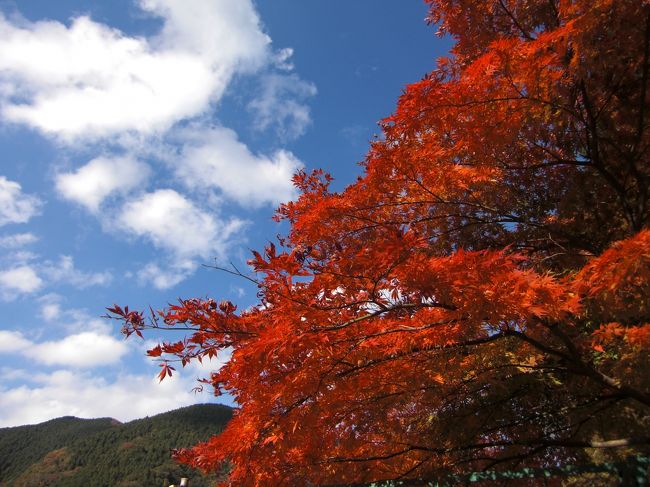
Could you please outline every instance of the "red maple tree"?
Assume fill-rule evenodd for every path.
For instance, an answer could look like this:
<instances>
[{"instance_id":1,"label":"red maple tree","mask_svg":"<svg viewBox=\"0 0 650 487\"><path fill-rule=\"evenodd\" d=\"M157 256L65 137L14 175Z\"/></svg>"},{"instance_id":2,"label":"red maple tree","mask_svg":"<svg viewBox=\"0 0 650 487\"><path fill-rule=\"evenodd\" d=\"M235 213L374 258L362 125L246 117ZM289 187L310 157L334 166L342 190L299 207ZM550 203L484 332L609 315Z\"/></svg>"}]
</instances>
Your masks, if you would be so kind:
<instances>
[{"instance_id":1,"label":"red maple tree","mask_svg":"<svg viewBox=\"0 0 650 487\"><path fill-rule=\"evenodd\" d=\"M429 0L431 22L457 41L453 50L425 79L407 86L394 114L382 122L384 137L370 147L362 177L339 194L329 190L330 177L320 171L295 175L301 197L280 207L277 215L291 224L289 235L251 259L260 293L260 305L240 312L231 303L189 298L161 312L161 321L116 306L110 310L124 321L127 335L148 327L192 330L185 340L159 345L148 353L163 359L161 377L171 373L174 359L183 363L232 351L231 361L207 380L217 390L232 394L239 408L223 434L177 455L183 461L208 470L229 464L231 485L333 485L392 479L423 480L449 473L523 465L545 466L587 458L591 448L609 448L626 453L649 450L650 381L649 366L650 324L649 133L650 3L646 0Z\"/></svg>"}]
</instances>

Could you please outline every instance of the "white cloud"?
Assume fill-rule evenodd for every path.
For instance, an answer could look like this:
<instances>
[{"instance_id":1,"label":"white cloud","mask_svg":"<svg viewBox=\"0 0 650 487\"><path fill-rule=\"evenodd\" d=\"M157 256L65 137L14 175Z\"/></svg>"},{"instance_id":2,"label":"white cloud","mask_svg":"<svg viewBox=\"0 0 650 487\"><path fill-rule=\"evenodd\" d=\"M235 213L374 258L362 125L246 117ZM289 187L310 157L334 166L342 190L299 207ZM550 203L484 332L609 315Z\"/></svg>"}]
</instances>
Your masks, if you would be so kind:
<instances>
[{"instance_id":1,"label":"white cloud","mask_svg":"<svg viewBox=\"0 0 650 487\"><path fill-rule=\"evenodd\" d=\"M90 331L69 335L59 340L36 342L29 340L19 331L0 331L0 351L24 356L38 363L46 365L60 365L72 367L84 368L115 364L125 355L128 350L126 343L102 332Z\"/></svg>"},{"instance_id":2,"label":"white cloud","mask_svg":"<svg viewBox=\"0 0 650 487\"><path fill-rule=\"evenodd\" d=\"M92 286L110 284L113 275L109 272L84 272L75 268L73 258L69 256L61 255L58 262L47 261L35 263L37 256L29 252L20 251L7 254L3 260L11 266L0 270L0 298L7 301L11 301L24 294L30 294L39 290L47 284L60 283L70 284L78 288L84 288Z\"/></svg>"},{"instance_id":3,"label":"white cloud","mask_svg":"<svg viewBox=\"0 0 650 487\"><path fill-rule=\"evenodd\" d=\"M9 300L13 299L21 294L28 294L36 291L42 287L43 281L37 274L31 266L27 265L22 265L12 268L0 271L0 293L4 299Z\"/></svg>"},{"instance_id":4,"label":"white cloud","mask_svg":"<svg viewBox=\"0 0 650 487\"><path fill-rule=\"evenodd\" d=\"M8 180L5 176L0 176L0 226L12 223L25 223L32 217L38 214L42 204L40 200L33 196L23 194L20 183ZM1 37L1 29L0 31L0 39Z\"/></svg>"},{"instance_id":5,"label":"white cloud","mask_svg":"<svg viewBox=\"0 0 650 487\"><path fill-rule=\"evenodd\" d=\"M102 137L121 132L155 133L164 131L177 121L200 114L221 97L234 73L249 71L261 66L270 55L269 49L270 39L261 30L259 19L250 0L141 0L140 7L163 20L163 29L155 38L132 37L84 16L73 19L69 26L55 21L27 22L15 25L0 15L0 74L2 113L7 120L25 124L72 142L82 137Z\"/></svg>"},{"instance_id":6,"label":"white cloud","mask_svg":"<svg viewBox=\"0 0 650 487\"><path fill-rule=\"evenodd\" d=\"M32 342L26 339L21 333L16 331L0 330L0 352L5 353L21 353L32 345Z\"/></svg>"},{"instance_id":7,"label":"white cloud","mask_svg":"<svg viewBox=\"0 0 650 487\"><path fill-rule=\"evenodd\" d=\"M203 211L182 195L172 189L162 189L142 196L127 203L122 209L117 222L125 230L138 236L147 238L157 247L168 251L180 262L197 257L207 258L222 254L228 241L244 224L241 220L233 219L228 222L221 221L213 215Z\"/></svg>"},{"instance_id":8,"label":"white cloud","mask_svg":"<svg viewBox=\"0 0 650 487\"><path fill-rule=\"evenodd\" d=\"M169 410L201 402L206 402L210 397L209 393L197 394L190 391L195 385L193 374L182 371L175 373L173 378L160 382L150 374L137 375L121 374L113 381L91 374L77 371L59 370L49 374L32 374L34 384L20 386L12 388L0 386L0 427L14 426L24 424L33 424L66 415L89 418L102 417L112 417L122 421L127 421L164 412Z\"/></svg>"},{"instance_id":9,"label":"white cloud","mask_svg":"<svg viewBox=\"0 0 650 487\"><path fill-rule=\"evenodd\" d=\"M197 265L192 261L185 261L183 262L173 262L167 267L162 267L156 263L149 263L138 272L138 278L141 284L151 283L156 289L168 289L180 283L192 274L196 269Z\"/></svg>"},{"instance_id":10,"label":"white cloud","mask_svg":"<svg viewBox=\"0 0 650 487\"><path fill-rule=\"evenodd\" d=\"M17 380L24 381L29 381L33 380L33 371L31 372L27 370L22 369L18 369L11 367L0 367L0 374L5 382Z\"/></svg>"},{"instance_id":11,"label":"white cloud","mask_svg":"<svg viewBox=\"0 0 650 487\"><path fill-rule=\"evenodd\" d=\"M304 134L307 128L311 123L310 110L305 100L316 95L317 90L314 84L300 79L296 74L285 75L269 74L261 79L261 90L258 96L249 103L248 108L254 115L254 127L258 130L266 130L271 127L282 140L289 140L297 138Z\"/></svg>"},{"instance_id":12,"label":"white cloud","mask_svg":"<svg viewBox=\"0 0 650 487\"><path fill-rule=\"evenodd\" d=\"M7 235L0 238L0 248L13 249L23 247L35 242L39 239L31 233L21 233L17 234Z\"/></svg>"},{"instance_id":13,"label":"white cloud","mask_svg":"<svg viewBox=\"0 0 650 487\"><path fill-rule=\"evenodd\" d=\"M164 19L164 25L161 34L153 41L157 48L163 51L174 51L178 50L191 53L204 59L214 68L234 68L245 71L258 68L267 61L268 50L271 40L261 29L260 20L251 1L245 0L234 2L230 0L139 0L142 8Z\"/></svg>"},{"instance_id":14,"label":"white cloud","mask_svg":"<svg viewBox=\"0 0 650 487\"><path fill-rule=\"evenodd\" d=\"M40 341L28 338L18 331L0 331L0 353L20 356L30 359L30 369L25 370L15 366L1 368L0 372L6 380L0 383L0 427L35 423L66 415L85 417L112 417L125 421L156 414L176 408L209 400L211 396L209 387L202 395L192 392L198 378L209 377L210 372L217 370L230 358L230 350L224 351L218 359L204 360L202 365L194 361L184 368L179 367L172 377L160 382L156 377L158 369L150 358L144 358L143 348L155 346L153 340L126 342L114 338L105 330L76 333L57 340ZM99 366L110 365L117 368L126 351L139 349L147 369L140 375L118 372L112 380L98 371L83 370ZM88 317L84 310L70 310L63 313L80 320ZM54 370L39 368L39 364L47 366L60 366L64 369ZM56 302L60 297L48 294L47 302ZM19 381L21 385L9 386L10 381Z\"/></svg>"},{"instance_id":15,"label":"white cloud","mask_svg":"<svg viewBox=\"0 0 650 487\"><path fill-rule=\"evenodd\" d=\"M112 275L108 272L86 273L75 268L72 256L61 255L58 262L53 262L47 261L42 266L42 273L50 282L61 282L73 285L79 288L84 288L97 285L105 285L110 283L112 279Z\"/></svg>"},{"instance_id":16,"label":"white cloud","mask_svg":"<svg viewBox=\"0 0 650 487\"><path fill-rule=\"evenodd\" d=\"M303 165L292 152L280 150L270 154L254 154L230 129L206 127L231 81L239 74L262 76L264 85L261 95L250 104L257 118L253 124L261 130L276 126L284 139L298 136L310 122L309 111L304 101L315 93L315 87L290 73L292 48L273 50L269 36L265 34L252 0L132 0L142 11L163 22L154 35L133 36L82 15L67 22L16 20L0 16L0 116L5 122L24 124L67 144L83 144L84 149L100 149L102 154L81 166L55 174L56 191L65 199L82 205L97 217L106 231L144 238L163 251L137 273L138 279L161 289L173 287L195 271L200 259L221 257L245 222L207 210L219 210L221 198L249 207L281 203L296 196L290 177ZM100 284L111 279L107 273L81 273L69 260L54 264L46 262L36 278L79 285ZM192 194L191 198L172 189L158 189L143 194L143 183L158 184L164 176L180 177ZM171 174L157 174L148 180L155 167L140 162L146 158L168 161ZM56 306L43 307L42 316L55 316ZM124 156L112 154L117 146Z\"/></svg>"},{"instance_id":17,"label":"white cloud","mask_svg":"<svg viewBox=\"0 0 650 487\"><path fill-rule=\"evenodd\" d=\"M26 355L36 361L49 365L63 365L75 367L92 367L117 363L128 350L126 343L122 340L118 340L109 335L93 332L84 332L77 334L70 335L60 340L50 341L35 344L27 349Z\"/></svg>"},{"instance_id":18,"label":"white cloud","mask_svg":"<svg viewBox=\"0 0 650 487\"><path fill-rule=\"evenodd\" d=\"M135 188L140 187L150 174L149 166L130 157L99 157L92 160L74 172L58 174L56 178L56 188L61 195L67 199L77 202L93 212L97 212L101 204L111 193L118 192L124 194Z\"/></svg>"},{"instance_id":19,"label":"white cloud","mask_svg":"<svg viewBox=\"0 0 650 487\"><path fill-rule=\"evenodd\" d=\"M281 149L270 156L252 154L246 145L239 141L235 132L222 126L204 130L189 129L179 134L183 141L184 147L179 160L175 162L177 176L190 188L217 188L227 197L245 206L258 206L269 203L276 204L290 200L296 195L291 181L292 175L304 165L290 152Z\"/></svg>"}]
</instances>

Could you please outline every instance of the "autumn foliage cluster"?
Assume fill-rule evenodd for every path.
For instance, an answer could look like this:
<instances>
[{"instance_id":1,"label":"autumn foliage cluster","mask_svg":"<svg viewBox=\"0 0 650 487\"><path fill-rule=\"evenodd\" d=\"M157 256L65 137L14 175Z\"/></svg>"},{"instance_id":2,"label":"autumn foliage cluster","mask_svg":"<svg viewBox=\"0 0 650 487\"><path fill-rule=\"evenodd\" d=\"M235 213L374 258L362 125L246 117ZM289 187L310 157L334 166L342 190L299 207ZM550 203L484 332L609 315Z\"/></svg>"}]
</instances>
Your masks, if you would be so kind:
<instances>
[{"instance_id":1,"label":"autumn foliage cluster","mask_svg":"<svg viewBox=\"0 0 650 487\"><path fill-rule=\"evenodd\" d=\"M230 486L337 485L401 478L415 483L450 473L587 461L597 448L613 457L646 452L650 446L650 237L648 204L650 176L650 3L646 0L428 0L432 26L455 39L454 49L423 79L406 87L393 115L382 121L383 137L372 144L364 164L364 175L339 194L329 189L330 176L318 171L294 176L302 196L280 207L276 217L290 223L290 233L251 259L260 296L259 306L240 311L231 303L189 298L165 310L154 321L137 312L113 308L130 334L148 327L190 329L186 338L176 343L163 343L148 353L161 359L161 377L191 360L232 353L230 361L207 380L217 391L232 394L240 408L224 432L208 442L177 454L182 461L210 470L230 465Z\"/></svg>"}]
</instances>

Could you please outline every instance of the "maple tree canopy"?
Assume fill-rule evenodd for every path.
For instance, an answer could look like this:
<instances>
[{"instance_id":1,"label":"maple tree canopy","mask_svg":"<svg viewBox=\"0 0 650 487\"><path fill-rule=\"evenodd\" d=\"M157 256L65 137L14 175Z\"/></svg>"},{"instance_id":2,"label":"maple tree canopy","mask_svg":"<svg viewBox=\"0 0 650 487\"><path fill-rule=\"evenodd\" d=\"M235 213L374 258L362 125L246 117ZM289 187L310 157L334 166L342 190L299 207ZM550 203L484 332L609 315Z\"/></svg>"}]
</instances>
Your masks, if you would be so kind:
<instances>
[{"instance_id":1,"label":"maple tree canopy","mask_svg":"<svg viewBox=\"0 0 650 487\"><path fill-rule=\"evenodd\" d=\"M296 174L294 181L302 196L278 209L277 218L290 222L290 233L252 258L261 304L240 312L233 303L202 299L186 299L151 318L117 306L109 310L124 322L124 332L139 334L145 328L190 330L182 341L158 345L148 353L161 359L161 378L172 374L174 363L233 353L226 365L206 380L218 391L232 394L240 407L222 435L176 455L183 461L209 470L230 464L229 483L245 486L336 485L391 479L432 479L448 473L527 466L540 467L589 460L597 448L611 457L647 452L650 446L650 314L649 145L650 3L646 0L428 0L431 23L456 41L452 53L422 80L407 86L393 115L382 121L383 137L372 144L364 164L364 175L339 194L329 189L330 176L320 171Z\"/></svg>"}]
</instances>

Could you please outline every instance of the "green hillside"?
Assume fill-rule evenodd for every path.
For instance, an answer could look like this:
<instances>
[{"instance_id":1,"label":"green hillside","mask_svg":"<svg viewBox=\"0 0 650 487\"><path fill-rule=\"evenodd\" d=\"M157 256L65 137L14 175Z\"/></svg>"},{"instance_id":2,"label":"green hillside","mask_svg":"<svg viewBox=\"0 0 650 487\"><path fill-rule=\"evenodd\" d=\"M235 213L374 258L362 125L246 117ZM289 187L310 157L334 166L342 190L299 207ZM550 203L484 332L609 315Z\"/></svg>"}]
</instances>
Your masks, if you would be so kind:
<instances>
[{"instance_id":1,"label":"green hillside","mask_svg":"<svg viewBox=\"0 0 650 487\"><path fill-rule=\"evenodd\" d=\"M192 487L212 486L217 478L203 476L198 472L177 464L170 458L170 449L190 446L221 431L232 415L232 409L221 405L208 404L192 406L123 424L109 418L87 420L70 417L60 418L36 425L0 429L0 487L80 486L89 487L117 486L166 487L184 477L190 478Z\"/></svg>"}]
</instances>

